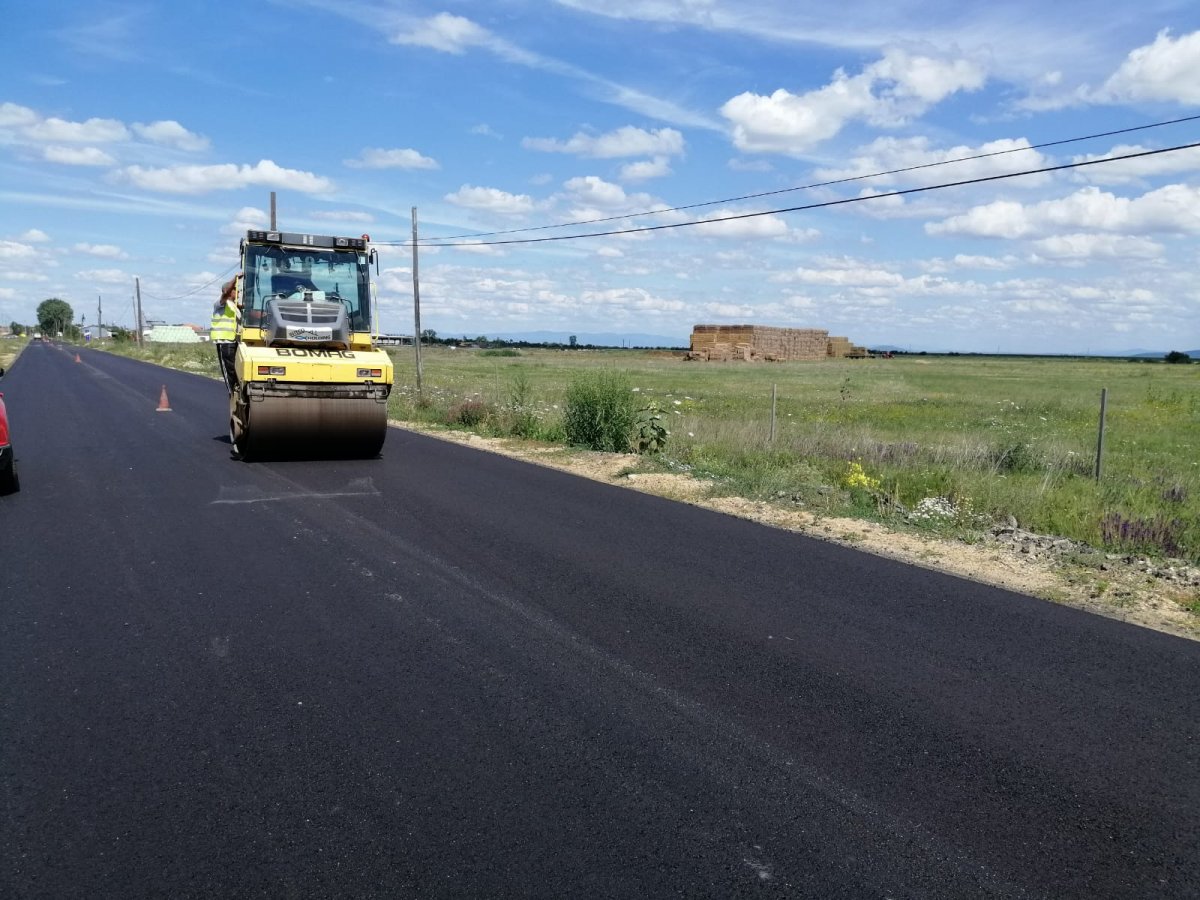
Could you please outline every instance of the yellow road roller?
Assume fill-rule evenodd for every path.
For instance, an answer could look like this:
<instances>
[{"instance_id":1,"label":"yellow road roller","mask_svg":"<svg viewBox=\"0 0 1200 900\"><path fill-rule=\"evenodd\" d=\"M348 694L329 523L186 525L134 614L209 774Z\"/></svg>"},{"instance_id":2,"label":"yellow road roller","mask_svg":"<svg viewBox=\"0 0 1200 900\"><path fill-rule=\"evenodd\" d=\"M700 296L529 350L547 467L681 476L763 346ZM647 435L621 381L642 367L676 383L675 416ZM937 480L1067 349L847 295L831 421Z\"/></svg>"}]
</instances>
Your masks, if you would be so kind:
<instances>
[{"instance_id":1,"label":"yellow road roller","mask_svg":"<svg viewBox=\"0 0 1200 900\"><path fill-rule=\"evenodd\" d=\"M236 340L217 344L218 359L230 396L230 438L235 453L244 459L364 458L379 455L386 436L387 402L395 377L390 356L375 347L376 330L370 268L378 260L366 236L355 238L250 230L241 244L242 271L222 293L234 301L237 309Z\"/></svg>"}]
</instances>

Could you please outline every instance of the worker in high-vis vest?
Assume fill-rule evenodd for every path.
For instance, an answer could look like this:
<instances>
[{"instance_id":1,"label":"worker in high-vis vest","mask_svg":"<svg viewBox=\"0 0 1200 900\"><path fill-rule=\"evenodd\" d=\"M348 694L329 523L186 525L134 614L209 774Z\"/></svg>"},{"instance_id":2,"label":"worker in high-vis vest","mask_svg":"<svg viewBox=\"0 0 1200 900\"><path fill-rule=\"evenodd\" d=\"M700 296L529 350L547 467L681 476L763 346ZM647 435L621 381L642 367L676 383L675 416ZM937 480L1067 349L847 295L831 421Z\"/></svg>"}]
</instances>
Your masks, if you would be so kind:
<instances>
[{"instance_id":1,"label":"worker in high-vis vest","mask_svg":"<svg viewBox=\"0 0 1200 900\"><path fill-rule=\"evenodd\" d=\"M211 321L210 332L210 340L214 342L230 342L236 340L237 312L232 302L220 302L214 310Z\"/></svg>"},{"instance_id":2,"label":"worker in high-vis vest","mask_svg":"<svg viewBox=\"0 0 1200 900\"><path fill-rule=\"evenodd\" d=\"M238 275L222 286L220 298L214 306L210 326L210 340L216 345L218 361L223 376L232 391L231 381L236 348L235 344L240 310L237 301L237 281Z\"/></svg>"}]
</instances>

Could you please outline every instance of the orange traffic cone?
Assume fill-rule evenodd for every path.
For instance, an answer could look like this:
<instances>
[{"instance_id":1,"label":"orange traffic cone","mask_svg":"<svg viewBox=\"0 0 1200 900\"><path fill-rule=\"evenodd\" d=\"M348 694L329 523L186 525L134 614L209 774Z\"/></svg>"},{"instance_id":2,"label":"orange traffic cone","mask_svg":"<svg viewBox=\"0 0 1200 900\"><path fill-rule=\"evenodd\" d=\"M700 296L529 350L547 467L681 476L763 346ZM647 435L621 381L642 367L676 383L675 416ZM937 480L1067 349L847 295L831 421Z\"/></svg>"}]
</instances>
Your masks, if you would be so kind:
<instances>
[{"instance_id":1,"label":"orange traffic cone","mask_svg":"<svg viewBox=\"0 0 1200 900\"><path fill-rule=\"evenodd\" d=\"M76 352L75 358L75 362L77 363L81 363L81 359L80 355Z\"/></svg>"},{"instance_id":2,"label":"orange traffic cone","mask_svg":"<svg viewBox=\"0 0 1200 900\"><path fill-rule=\"evenodd\" d=\"M159 404L156 411L161 412L167 412L172 411L169 405L165 384L163 385L160 396Z\"/></svg>"}]
</instances>

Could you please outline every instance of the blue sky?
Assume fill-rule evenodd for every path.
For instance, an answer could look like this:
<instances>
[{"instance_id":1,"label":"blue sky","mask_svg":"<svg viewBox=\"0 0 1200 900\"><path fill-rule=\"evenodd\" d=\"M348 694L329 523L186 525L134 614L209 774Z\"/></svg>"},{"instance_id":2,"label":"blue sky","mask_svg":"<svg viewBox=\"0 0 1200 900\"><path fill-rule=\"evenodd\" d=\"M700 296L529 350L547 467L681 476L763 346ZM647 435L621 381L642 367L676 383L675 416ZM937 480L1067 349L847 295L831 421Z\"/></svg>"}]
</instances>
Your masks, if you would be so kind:
<instances>
[{"instance_id":1,"label":"blue sky","mask_svg":"<svg viewBox=\"0 0 1200 900\"><path fill-rule=\"evenodd\" d=\"M490 2L258 2L187 4L104 2L17 4L4 13L5 53L0 61L0 322L30 322L41 299L60 296L91 324L101 295L105 321L131 324L134 275L140 277L146 315L172 323L206 322L218 280L235 266L239 234L265 224L270 190L277 191L280 228L405 242L417 206L423 239L609 219L604 225L510 233L505 240L701 221L752 212L770 214L665 230L539 243L424 248L420 256L422 325L448 336L528 331L646 333L685 339L695 323L741 323L825 328L859 343L931 350L1092 353L1200 346L1200 150L1185 150L1134 160L791 213L769 211L1200 141L1200 121L1035 150L1022 147L1200 114L1200 5L1164 0L1098 7L1091 2L969 4L847 1L804 11L792 0L494 0ZM404 246L381 246L380 298L385 331L411 331L411 255ZM804 185L1006 150L1017 152L814 189Z\"/></svg>"}]
</instances>

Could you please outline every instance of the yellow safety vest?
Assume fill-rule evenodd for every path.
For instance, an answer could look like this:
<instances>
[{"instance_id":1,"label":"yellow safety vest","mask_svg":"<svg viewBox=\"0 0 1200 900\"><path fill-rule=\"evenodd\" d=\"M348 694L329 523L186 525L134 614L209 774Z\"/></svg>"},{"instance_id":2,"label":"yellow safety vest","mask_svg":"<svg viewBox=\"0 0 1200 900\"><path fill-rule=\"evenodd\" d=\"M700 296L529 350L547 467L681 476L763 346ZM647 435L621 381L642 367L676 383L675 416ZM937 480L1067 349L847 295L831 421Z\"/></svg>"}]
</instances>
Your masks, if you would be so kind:
<instances>
[{"instance_id":1,"label":"yellow safety vest","mask_svg":"<svg viewBox=\"0 0 1200 900\"><path fill-rule=\"evenodd\" d=\"M234 341L236 337L236 327L237 311L232 304L227 303L222 305L219 311L213 314L210 327L210 341Z\"/></svg>"}]
</instances>

